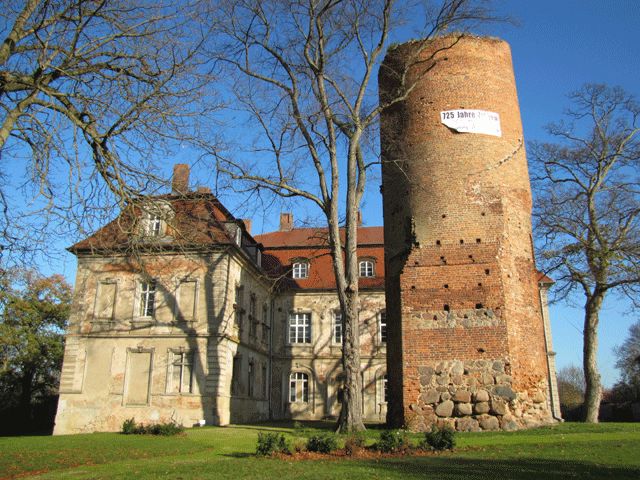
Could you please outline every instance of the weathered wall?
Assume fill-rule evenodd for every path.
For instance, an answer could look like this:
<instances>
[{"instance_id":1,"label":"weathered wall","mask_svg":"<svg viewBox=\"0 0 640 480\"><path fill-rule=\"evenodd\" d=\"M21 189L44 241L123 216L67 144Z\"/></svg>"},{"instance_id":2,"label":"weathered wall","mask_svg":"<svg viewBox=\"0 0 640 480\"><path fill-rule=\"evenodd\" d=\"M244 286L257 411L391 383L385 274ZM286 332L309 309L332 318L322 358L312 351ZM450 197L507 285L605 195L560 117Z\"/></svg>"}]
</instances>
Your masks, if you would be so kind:
<instances>
[{"instance_id":1,"label":"weathered wall","mask_svg":"<svg viewBox=\"0 0 640 480\"><path fill-rule=\"evenodd\" d=\"M338 392L342 384L341 345L333 341L334 313L340 309L337 296L330 292L299 292L282 294L274 300L273 344L274 360L272 392L272 411L274 418L317 419L338 416L340 409ZM361 291L360 329L361 333L364 412L366 419L373 421L384 421L386 412L383 389L383 377L386 373L386 344L380 341L379 332L380 315L384 310L384 295L382 291L372 292ZM288 339L288 322L290 312L311 313L311 344L289 344ZM291 372L303 372L310 376L309 402L288 402L289 378Z\"/></svg>"},{"instance_id":2,"label":"weathered wall","mask_svg":"<svg viewBox=\"0 0 640 480\"><path fill-rule=\"evenodd\" d=\"M396 425L407 423L415 429L425 429L434 421L454 423L459 430L511 428L549 421L548 375L542 318L531 241L531 199L521 122L509 47L504 41L486 38L449 36L425 43L415 41L390 50L380 71L381 103L393 98L402 78L399 74L409 64L406 85L416 85L407 99L385 110L381 119L387 308L389 323L389 364L391 394L396 401L388 419ZM500 137L474 133L459 133L441 123L440 112L455 109L476 109L499 113L502 132ZM505 408L491 406L504 403Z\"/></svg>"},{"instance_id":3,"label":"weathered wall","mask_svg":"<svg viewBox=\"0 0 640 480\"><path fill-rule=\"evenodd\" d=\"M203 418L208 423L226 424L232 421L262 420L268 417L267 388L249 388L247 384L265 385L268 374L268 334L268 318L248 313L249 299L255 298L255 305L268 305L268 283L239 256L223 251L208 254L147 256L135 265L121 257L79 257L73 310L68 331L60 388L60 399L54 434L118 430L125 419L133 417L139 422L176 421L190 427ZM140 317L140 284L146 278L155 278L157 285L155 310L152 317ZM177 369L174 363L181 352L193 357L190 387L184 386L176 391ZM239 302L235 297L236 287L247 293ZM250 363L253 369L253 379L248 370ZM242 372L233 373L234 364ZM236 355L242 361L234 363ZM232 393L234 378L237 384Z\"/></svg>"}]
</instances>

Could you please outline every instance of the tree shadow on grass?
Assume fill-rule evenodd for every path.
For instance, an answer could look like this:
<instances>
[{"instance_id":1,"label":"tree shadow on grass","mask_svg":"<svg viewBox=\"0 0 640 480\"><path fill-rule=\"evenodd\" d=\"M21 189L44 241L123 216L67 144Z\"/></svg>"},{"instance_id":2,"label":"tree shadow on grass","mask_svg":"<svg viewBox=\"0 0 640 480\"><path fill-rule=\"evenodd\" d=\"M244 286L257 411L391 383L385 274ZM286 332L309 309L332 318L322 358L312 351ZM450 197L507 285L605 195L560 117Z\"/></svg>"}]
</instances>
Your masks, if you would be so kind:
<instances>
[{"instance_id":1,"label":"tree shadow on grass","mask_svg":"<svg viewBox=\"0 0 640 480\"><path fill-rule=\"evenodd\" d=\"M410 457L381 459L371 463L378 469L391 470L402 474L403 478L427 478L477 480L486 480L491 478L506 479L540 480L549 480L573 478L582 479L640 479L640 468L631 467L627 468L617 467L611 467L584 462L534 459L500 460L464 459L448 457Z\"/></svg>"}]
</instances>

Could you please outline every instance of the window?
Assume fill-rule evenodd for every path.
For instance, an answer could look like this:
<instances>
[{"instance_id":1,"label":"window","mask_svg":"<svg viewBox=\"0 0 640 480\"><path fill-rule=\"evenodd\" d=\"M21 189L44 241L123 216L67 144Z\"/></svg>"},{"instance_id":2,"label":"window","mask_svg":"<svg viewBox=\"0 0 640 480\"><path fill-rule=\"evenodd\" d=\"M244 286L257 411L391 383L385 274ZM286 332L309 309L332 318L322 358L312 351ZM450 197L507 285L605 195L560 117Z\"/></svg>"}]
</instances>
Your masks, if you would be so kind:
<instances>
[{"instance_id":1,"label":"window","mask_svg":"<svg viewBox=\"0 0 640 480\"><path fill-rule=\"evenodd\" d=\"M374 277L375 275L374 262L371 260L363 260L359 262L359 276L362 277Z\"/></svg>"},{"instance_id":2,"label":"window","mask_svg":"<svg viewBox=\"0 0 640 480\"><path fill-rule=\"evenodd\" d=\"M241 386L242 363L242 356L238 354L233 357L232 370L231 395L240 395L242 392Z\"/></svg>"},{"instance_id":3,"label":"window","mask_svg":"<svg viewBox=\"0 0 640 480\"><path fill-rule=\"evenodd\" d=\"M311 343L311 318L310 313L291 313L289 319L289 343L293 344L296 343Z\"/></svg>"},{"instance_id":4,"label":"window","mask_svg":"<svg viewBox=\"0 0 640 480\"><path fill-rule=\"evenodd\" d=\"M250 295L249 314L249 322L250 320L249 333L250 337L255 338L257 335L257 328L258 320L256 314L257 307L257 303L256 296L253 294Z\"/></svg>"},{"instance_id":5,"label":"window","mask_svg":"<svg viewBox=\"0 0 640 480\"><path fill-rule=\"evenodd\" d=\"M159 214L151 213L149 216L147 223L147 234L153 237L157 237L161 235L162 227L162 219Z\"/></svg>"},{"instance_id":6,"label":"window","mask_svg":"<svg viewBox=\"0 0 640 480\"><path fill-rule=\"evenodd\" d=\"M139 311L141 317L152 317L154 313L155 305L156 287L156 283L155 279L150 281L143 282L141 283L140 298L140 313Z\"/></svg>"},{"instance_id":7,"label":"window","mask_svg":"<svg viewBox=\"0 0 640 480\"><path fill-rule=\"evenodd\" d=\"M262 342L266 344L268 343L269 337L268 313L268 308L266 304L264 306L263 304L262 315Z\"/></svg>"},{"instance_id":8,"label":"window","mask_svg":"<svg viewBox=\"0 0 640 480\"><path fill-rule=\"evenodd\" d=\"M380 343L386 343L387 341L387 329L386 312L380 312L379 317L379 339Z\"/></svg>"},{"instance_id":9,"label":"window","mask_svg":"<svg viewBox=\"0 0 640 480\"><path fill-rule=\"evenodd\" d=\"M267 394L268 378L267 379L268 373L267 366L264 362L262 365L262 396L263 398L267 398Z\"/></svg>"},{"instance_id":10,"label":"window","mask_svg":"<svg viewBox=\"0 0 640 480\"><path fill-rule=\"evenodd\" d=\"M172 352L170 393L192 393L193 381L193 366L194 354L191 352Z\"/></svg>"},{"instance_id":11,"label":"window","mask_svg":"<svg viewBox=\"0 0 640 480\"><path fill-rule=\"evenodd\" d=\"M388 384L387 376L386 374L381 378L382 388L382 399L384 403L388 403L389 399Z\"/></svg>"},{"instance_id":12,"label":"window","mask_svg":"<svg viewBox=\"0 0 640 480\"><path fill-rule=\"evenodd\" d=\"M309 399L309 394L308 375L304 373L300 372L294 372L290 374L289 393L289 401L292 403L300 402L301 403L308 403Z\"/></svg>"},{"instance_id":13,"label":"window","mask_svg":"<svg viewBox=\"0 0 640 480\"><path fill-rule=\"evenodd\" d=\"M308 261L304 260L305 261L298 261L293 263L292 270L292 278L297 279L301 279L308 278L309 270L309 265Z\"/></svg>"},{"instance_id":14,"label":"window","mask_svg":"<svg viewBox=\"0 0 640 480\"><path fill-rule=\"evenodd\" d=\"M254 361L252 358L249 362L248 367L248 396L253 398L254 394L255 371L254 365Z\"/></svg>"},{"instance_id":15,"label":"window","mask_svg":"<svg viewBox=\"0 0 640 480\"><path fill-rule=\"evenodd\" d=\"M235 319L236 327L242 332L244 315L245 312L243 306L243 296L244 290L242 286L236 286L235 291L235 302L234 306L235 310Z\"/></svg>"},{"instance_id":16,"label":"window","mask_svg":"<svg viewBox=\"0 0 640 480\"><path fill-rule=\"evenodd\" d=\"M342 313L339 311L334 312L333 336L333 343L342 345L343 340L343 324Z\"/></svg>"}]
</instances>

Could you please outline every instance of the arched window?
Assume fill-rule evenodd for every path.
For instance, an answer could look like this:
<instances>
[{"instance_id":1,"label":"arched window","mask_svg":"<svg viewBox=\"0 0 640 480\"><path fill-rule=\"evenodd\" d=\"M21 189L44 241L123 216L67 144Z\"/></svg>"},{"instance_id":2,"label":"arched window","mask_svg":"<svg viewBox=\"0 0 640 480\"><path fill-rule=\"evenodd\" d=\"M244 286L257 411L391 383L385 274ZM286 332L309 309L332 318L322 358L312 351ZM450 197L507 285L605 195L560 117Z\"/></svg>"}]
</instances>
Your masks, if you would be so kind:
<instances>
[{"instance_id":1,"label":"arched window","mask_svg":"<svg viewBox=\"0 0 640 480\"><path fill-rule=\"evenodd\" d=\"M374 260L368 259L359 261L359 277L375 277L375 265Z\"/></svg>"},{"instance_id":2,"label":"arched window","mask_svg":"<svg viewBox=\"0 0 640 480\"><path fill-rule=\"evenodd\" d=\"M297 279L301 279L308 278L309 272L309 264L308 260L300 259L302 260L297 260L293 263L292 268L292 278Z\"/></svg>"},{"instance_id":3,"label":"arched window","mask_svg":"<svg viewBox=\"0 0 640 480\"><path fill-rule=\"evenodd\" d=\"M309 399L309 378L307 374L302 372L293 372L290 374L289 385L289 401L292 403L308 403Z\"/></svg>"}]
</instances>

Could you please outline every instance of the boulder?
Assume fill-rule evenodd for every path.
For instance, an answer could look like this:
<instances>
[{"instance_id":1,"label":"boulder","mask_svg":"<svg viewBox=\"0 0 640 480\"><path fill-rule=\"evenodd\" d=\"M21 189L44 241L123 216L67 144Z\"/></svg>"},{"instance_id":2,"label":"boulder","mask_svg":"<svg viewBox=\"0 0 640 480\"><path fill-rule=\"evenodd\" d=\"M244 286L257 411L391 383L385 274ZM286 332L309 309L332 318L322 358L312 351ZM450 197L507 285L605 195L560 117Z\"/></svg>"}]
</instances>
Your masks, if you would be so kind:
<instances>
[{"instance_id":1,"label":"boulder","mask_svg":"<svg viewBox=\"0 0 640 480\"><path fill-rule=\"evenodd\" d=\"M474 405L474 409L476 414L485 414L489 412L490 411L490 407L488 402L479 402Z\"/></svg>"},{"instance_id":2,"label":"boulder","mask_svg":"<svg viewBox=\"0 0 640 480\"><path fill-rule=\"evenodd\" d=\"M456 415L459 416L467 416L472 414L472 405L469 403L460 403L456 404Z\"/></svg>"},{"instance_id":3,"label":"boulder","mask_svg":"<svg viewBox=\"0 0 640 480\"><path fill-rule=\"evenodd\" d=\"M438 402L440 398L440 393L434 389L430 389L422 393L420 399L422 403L429 404L433 404Z\"/></svg>"},{"instance_id":4,"label":"boulder","mask_svg":"<svg viewBox=\"0 0 640 480\"><path fill-rule=\"evenodd\" d=\"M483 415L478 418L479 424L482 430L492 431L499 430L500 428L499 420L495 416Z\"/></svg>"},{"instance_id":5,"label":"boulder","mask_svg":"<svg viewBox=\"0 0 640 480\"><path fill-rule=\"evenodd\" d=\"M489 394L486 390L482 389L480 389L475 392L474 397L474 401L477 402L488 402L490 398Z\"/></svg>"},{"instance_id":6,"label":"boulder","mask_svg":"<svg viewBox=\"0 0 640 480\"><path fill-rule=\"evenodd\" d=\"M463 390L458 390L453 397L453 400L456 402L465 403L469 403L471 400L471 394L469 391Z\"/></svg>"},{"instance_id":7,"label":"boulder","mask_svg":"<svg viewBox=\"0 0 640 480\"><path fill-rule=\"evenodd\" d=\"M454 407L454 403L452 401L448 400L437 405L435 412L439 417L449 417L452 415Z\"/></svg>"},{"instance_id":8,"label":"boulder","mask_svg":"<svg viewBox=\"0 0 640 480\"><path fill-rule=\"evenodd\" d=\"M480 429L478 421L474 419L469 417L461 418L456 420L456 430L461 431L471 432L475 432L480 431Z\"/></svg>"}]
</instances>

